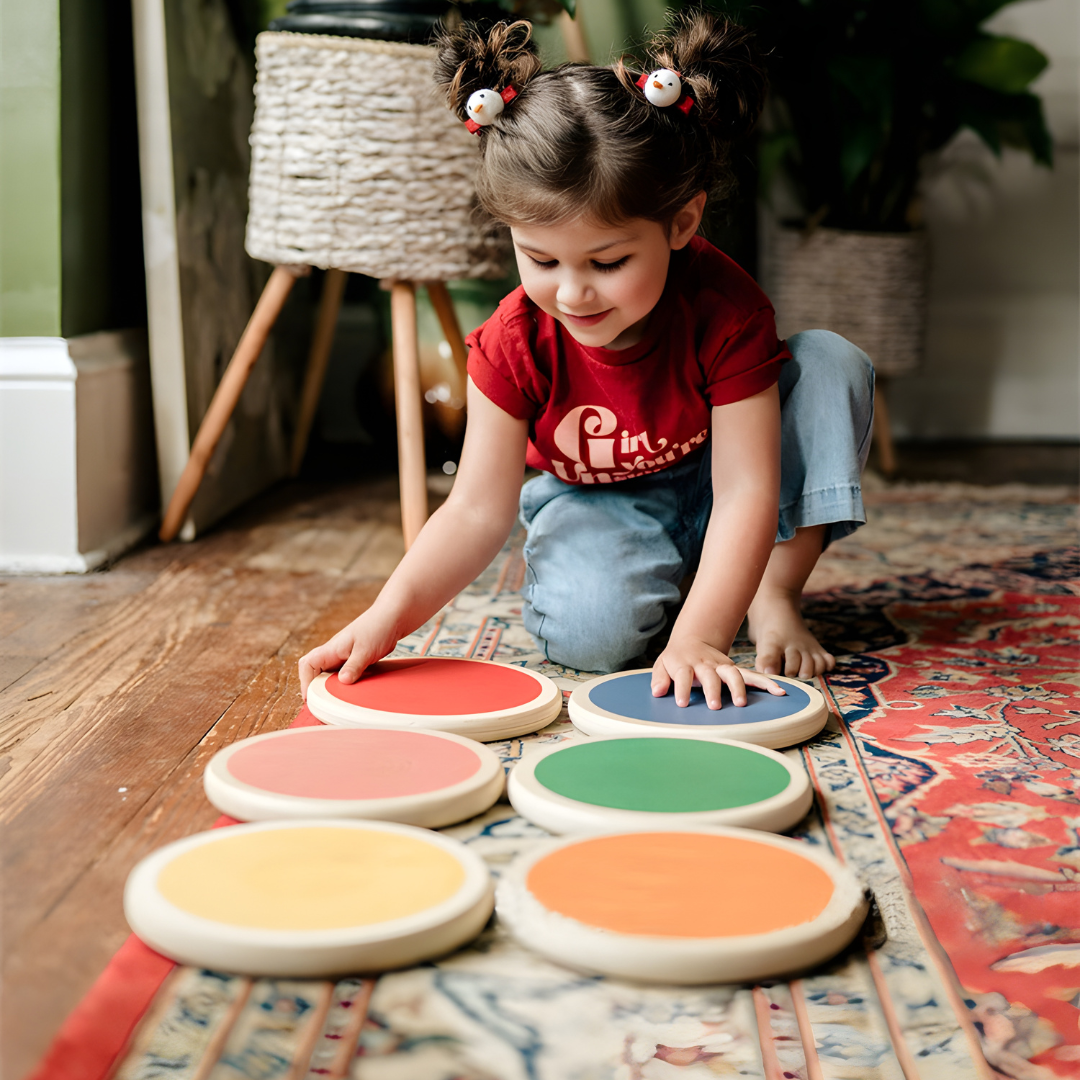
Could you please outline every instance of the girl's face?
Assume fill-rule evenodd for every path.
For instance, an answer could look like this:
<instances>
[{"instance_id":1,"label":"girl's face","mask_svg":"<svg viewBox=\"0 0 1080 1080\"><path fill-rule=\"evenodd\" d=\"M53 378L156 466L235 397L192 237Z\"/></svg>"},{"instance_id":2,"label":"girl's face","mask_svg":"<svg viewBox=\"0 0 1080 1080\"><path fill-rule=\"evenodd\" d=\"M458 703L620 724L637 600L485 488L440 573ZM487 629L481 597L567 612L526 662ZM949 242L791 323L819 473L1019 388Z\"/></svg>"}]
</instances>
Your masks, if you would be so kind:
<instances>
[{"instance_id":1,"label":"girl's face","mask_svg":"<svg viewBox=\"0 0 1080 1080\"><path fill-rule=\"evenodd\" d=\"M704 192L676 213L671 225L637 218L618 226L599 225L580 219L549 226L512 225L511 230L524 291L536 305L564 325L573 338L585 346L624 349L641 340L650 314L664 291L671 252L685 246L697 230L704 207Z\"/></svg>"}]
</instances>

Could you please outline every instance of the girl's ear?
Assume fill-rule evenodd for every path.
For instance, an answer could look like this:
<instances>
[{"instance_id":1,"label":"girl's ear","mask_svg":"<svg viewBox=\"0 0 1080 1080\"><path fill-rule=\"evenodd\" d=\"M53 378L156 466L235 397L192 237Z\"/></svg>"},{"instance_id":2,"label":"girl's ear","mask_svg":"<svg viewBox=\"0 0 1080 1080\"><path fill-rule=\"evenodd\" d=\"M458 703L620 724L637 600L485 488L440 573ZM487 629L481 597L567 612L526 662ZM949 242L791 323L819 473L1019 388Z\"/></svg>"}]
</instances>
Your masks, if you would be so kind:
<instances>
[{"instance_id":1,"label":"girl's ear","mask_svg":"<svg viewBox=\"0 0 1080 1080\"><path fill-rule=\"evenodd\" d=\"M706 191L701 191L693 198L676 212L669 227L669 243L671 250L679 250L684 247L696 233L700 225L706 203L707 195Z\"/></svg>"}]
</instances>

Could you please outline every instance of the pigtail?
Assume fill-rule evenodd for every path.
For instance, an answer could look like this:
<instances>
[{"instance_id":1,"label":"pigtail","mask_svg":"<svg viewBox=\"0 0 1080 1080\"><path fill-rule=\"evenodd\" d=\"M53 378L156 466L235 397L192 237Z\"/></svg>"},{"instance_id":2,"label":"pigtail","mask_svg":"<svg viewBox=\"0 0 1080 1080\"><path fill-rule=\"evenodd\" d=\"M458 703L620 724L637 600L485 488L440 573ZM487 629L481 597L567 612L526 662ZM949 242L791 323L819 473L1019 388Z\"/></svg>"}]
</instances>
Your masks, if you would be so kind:
<instances>
[{"instance_id":1,"label":"pigtail","mask_svg":"<svg viewBox=\"0 0 1080 1080\"><path fill-rule=\"evenodd\" d=\"M472 93L481 89L501 90L511 85L519 92L542 67L532 39L532 25L524 19L509 23L500 21L485 31L474 24L465 23L454 29L442 29L435 43L437 51L434 69L435 84L446 94L448 106L460 119L466 119L465 105Z\"/></svg>"},{"instance_id":2,"label":"pigtail","mask_svg":"<svg viewBox=\"0 0 1080 1080\"><path fill-rule=\"evenodd\" d=\"M676 17L647 47L647 57L605 66L566 63L544 73L533 45L531 24L522 20L479 26L466 23L439 33L434 76L450 107L480 139L476 178L477 200L489 216L508 224L549 224L581 218L613 224L640 218L665 222L703 190L715 204L730 196L736 185L737 140L751 131L761 111L766 77L750 32L720 16L697 11ZM679 77L649 86L641 76L667 67Z\"/></svg>"},{"instance_id":3,"label":"pigtail","mask_svg":"<svg viewBox=\"0 0 1080 1080\"><path fill-rule=\"evenodd\" d=\"M674 16L666 29L654 37L648 44L650 63L653 68L668 68L678 72L694 101L694 119L708 131L711 137L721 142L731 142L750 134L757 122L763 106L767 83L763 62L752 32L722 16L698 10Z\"/></svg>"}]
</instances>

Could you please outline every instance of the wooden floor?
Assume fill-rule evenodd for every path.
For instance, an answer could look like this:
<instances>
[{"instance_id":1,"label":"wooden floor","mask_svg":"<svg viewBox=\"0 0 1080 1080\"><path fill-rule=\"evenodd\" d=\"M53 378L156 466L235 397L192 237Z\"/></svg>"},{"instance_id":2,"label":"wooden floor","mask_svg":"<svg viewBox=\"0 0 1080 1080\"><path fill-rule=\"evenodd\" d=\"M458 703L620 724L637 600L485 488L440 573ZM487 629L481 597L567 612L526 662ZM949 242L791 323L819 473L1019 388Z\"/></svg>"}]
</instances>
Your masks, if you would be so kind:
<instances>
[{"instance_id":1,"label":"wooden floor","mask_svg":"<svg viewBox=\"0 0 1080 1080\"><path fill-rule=\"evenodd\" d=\"M959 482L986 485L1012 483L1043 485L1077 485L1080 481L1080 449L1075 442L1040 442L996 440L992 442L954 441L901 442L896 447L897 480L907 481Z\"/></svg>"},{"instance_id":2,"label":"wooden floor","mask_svg":"<svg viewBox=\"0 0 1080 1080\"><path fill-rule=\"evenodd\" d=\"M0 578L0 828L3 839L3 993L1 1039L3 1080L18 1080L37 1061L52 1035L128 934L121 907L122 886L133 862L161 844L211 825L217 815L202 793L201 774L209 755L240 737L288 726L301 706L295 661L368 606L403 553L395 483L378 481L313 491L310 485L281 487L203 539L187 545L151 546L124 559L108 572L78 577Z\"/></svg>"},{"instance_id":3,"label":"wooden floor","mask_svg":"<svg viewBox=\"0 0 1080 1080\"><path fill-rule=\"evenodd\" d=\"M0 825L3 856L2 940L4 955L0 1064L3 1080L19 1080L39 1058L48 1041L127 935L121 904L123 883L134 862L163 843L210 826L218 815L202 795L201 772L212 753L238 738L287 726L301 706L295 660L368 606L403 553L395 481L283 485L193 544L149 545L102 574L0 579ZM931 519L924 535L898 527L885 512L878 528L865 530L820 571L857 580L863 562L880 575L881 547L905 543L922 553L937 531ZM967 544L962 559L978 555Z\"/></svg>"}]
</instances>

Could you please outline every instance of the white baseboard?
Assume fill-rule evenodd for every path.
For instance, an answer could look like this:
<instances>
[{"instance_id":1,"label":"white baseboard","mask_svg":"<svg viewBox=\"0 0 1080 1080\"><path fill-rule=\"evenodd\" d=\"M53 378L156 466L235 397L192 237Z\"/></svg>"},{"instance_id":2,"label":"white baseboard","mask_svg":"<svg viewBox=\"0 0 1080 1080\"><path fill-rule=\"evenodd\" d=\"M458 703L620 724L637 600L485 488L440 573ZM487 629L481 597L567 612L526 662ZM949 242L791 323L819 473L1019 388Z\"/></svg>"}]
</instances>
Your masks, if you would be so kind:
<instances>
[{"instance_id":1,"label":"white baseboard","mask_svg":"<svg viewBox=\"0 0 1080 1080\"><path fill-rule=\"evenodd\" d=\"M42 560L59 572L73 568L79 562L77 512L75 401L76 368L63 338L0 338L0 557L5 561Z\"/></svg>"},{"instance_id":2,"label":"white baseboard","mask_svg":"<svg viewBox=\"0 0 1080 1080\"><path fill-rule=\"evenodd\" d=\"M145 332L92 334L84 338L0 338L0 573L29 574L86 573L113 560L152 531L158 516Z\"/></svg>"},{"instance_id":3,"label":"white baseboard","mask_svg":"<svg viewBox=\"0 0 1080 1080\"><path fill-rule=\"evenodd\" d=\"M0 574L17 575L47 575L91 572L109 564L135 546L154 531L159 521L158 515L152 513L118 534L106 547L73 556L44 554L10 555L0 552Z\"/></svg>"}]
</instances>

